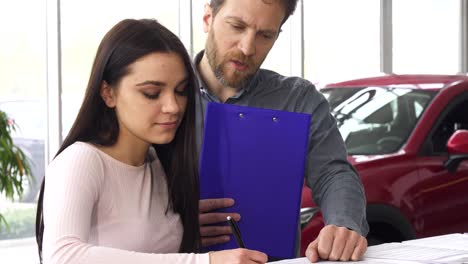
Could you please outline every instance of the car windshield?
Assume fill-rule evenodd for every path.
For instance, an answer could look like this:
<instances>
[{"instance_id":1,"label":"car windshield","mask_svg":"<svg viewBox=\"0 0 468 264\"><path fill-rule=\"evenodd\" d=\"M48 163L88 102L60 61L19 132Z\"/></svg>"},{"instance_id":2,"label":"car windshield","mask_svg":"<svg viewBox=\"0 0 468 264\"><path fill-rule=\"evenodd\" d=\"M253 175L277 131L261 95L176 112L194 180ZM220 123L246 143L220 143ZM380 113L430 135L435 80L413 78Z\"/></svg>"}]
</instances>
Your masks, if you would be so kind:
<instances>
[{"instance_id":1,"label":"car windshield","mask_svg":"<svg viewBox=\"0 0 468 264\"><path fill-rule=\"evenodd\" d=\"M397 151L403 146L424 110L435 94L435 91L419 90L407 88L375 87L359 87L357 88L324 88L321 91L330 103L332 113L336 119L338 127L347 147L349 155L375 155L392 153Z\"/></svg>"}]
</instances>

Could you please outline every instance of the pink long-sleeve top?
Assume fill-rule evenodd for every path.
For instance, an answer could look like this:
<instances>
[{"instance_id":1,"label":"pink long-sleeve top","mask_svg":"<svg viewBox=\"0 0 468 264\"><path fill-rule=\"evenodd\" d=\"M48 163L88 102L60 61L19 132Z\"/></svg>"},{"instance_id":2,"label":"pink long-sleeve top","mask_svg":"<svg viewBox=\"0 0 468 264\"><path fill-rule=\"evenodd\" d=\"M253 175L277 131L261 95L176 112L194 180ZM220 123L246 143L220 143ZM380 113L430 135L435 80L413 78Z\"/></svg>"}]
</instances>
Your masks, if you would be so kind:
<instances>
[{"instance_id":1,"label":"pink long-sleeve top","mask_svg":"<svg viewBox=\"0 0 468 264\"><path fill-rule=\"evenodd\" d=\"M162 167L152 148L150 152L153 160L137 167L128 165L115 159L88 143L76 142L67 148L51 162L47 169L44 201L43 205L44 215L43 260L44 264L59 263L75 264L82 263L104 264L189 263L209 263L209 254L189 254L177 253L182 239L183 229L179 215L171 211L165 214L168 198L167 187Z\"/></svg>"}]
</instances>

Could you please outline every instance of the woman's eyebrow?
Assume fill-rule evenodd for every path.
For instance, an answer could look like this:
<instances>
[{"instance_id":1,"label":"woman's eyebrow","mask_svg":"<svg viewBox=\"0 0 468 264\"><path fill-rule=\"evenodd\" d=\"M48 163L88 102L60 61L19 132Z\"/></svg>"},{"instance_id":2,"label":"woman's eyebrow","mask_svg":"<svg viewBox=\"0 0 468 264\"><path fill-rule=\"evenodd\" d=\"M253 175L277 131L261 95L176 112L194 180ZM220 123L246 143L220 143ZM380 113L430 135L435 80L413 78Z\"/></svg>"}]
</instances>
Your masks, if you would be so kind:
<instances>
[{"instance_id":1,"label":"woman's eyebrow","mask_svg":"<svg viewBox=\"0 0 468 264\"><path fill-rule=\"evenodd\" d=\"M153 85L159 87L164 87L168 84L166 82L151 80L147 80L140 83L136 84L136 86ZM176 86L187 83L189 78L187 77L178 82Z\"/></svg>"},{"instance_id":2,"label":"woman's eyebrow","mask_svg":"<svg viewBox=\"0 0 468 264\"><path fill-rule=\"evenodd\" d=\"M150 85L159 86L157 87L163 86L161 87L168 85L164 82L152 80L147 80L145 81L144 81L140 83L136 84L136 86L142 86L150 84Z\"/></svg>"}]
</instances>

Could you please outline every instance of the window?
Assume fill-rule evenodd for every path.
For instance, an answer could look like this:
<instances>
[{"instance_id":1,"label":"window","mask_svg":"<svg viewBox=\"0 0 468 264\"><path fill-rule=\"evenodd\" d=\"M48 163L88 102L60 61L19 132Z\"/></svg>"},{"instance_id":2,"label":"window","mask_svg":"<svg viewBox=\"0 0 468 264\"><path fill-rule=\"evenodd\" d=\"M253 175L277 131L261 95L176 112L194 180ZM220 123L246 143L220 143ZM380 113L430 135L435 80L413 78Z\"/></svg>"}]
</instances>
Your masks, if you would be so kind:
<instances>
[{"instance_id":1,"label":"window","mask_svg":"<svg viewBox=\"0 0 468 264\"><path fill-rule=\"evenodd\" d=\"M27 1L0 1L0 35L4 37L0 44L0 78L1 82L0 95L0 110L4 111L18 126L18 130L11 134L14 144L22 149L29 159L32 173L31 178L32 182L25 180L22 184L24 192L22 197L16 197L14 202L5 199L3 192L0 196L0 212L5 218L9 225L9 230L0 222L0 255L5 262L18 262L12 259L8 259L9 246L1 240L20 239L34 236L35 232L34 228L36 209L36 197L44 172L45 163L44 150L46 120L45 107L46 85L46 10L45 1L25 0ZM36 256L28 259L36 261Z\"/></svg>"},{"instance_id":2,"label":"window","mask_svg":"<svg viewBox=\"0 0 468 264\"><path fill-rule=\"evenodd\" d=\"M326 94L332 107L332 113L336 118L338 127L347 147L349 155L373 155L391 153L397 151L406 141L416 124L421 114L433 97L433 93L429 92L402 88L384 87L357 87L355 88L331 88L323 89L322 93ZM420 108L417 112L413 106L417 104Z\"/></svg>"},{"instance_id":3,"label":"window","mask_svg":"<svg viewBox=\"0 0 468 264\"><path fill-rule=\"evenodd\" d=\"M393 4L393 72L400 74L417 73L450 74L454 74L458 72L459 41L460 19L460 0L414 0L410 1L404 0L396 0L392 2Z\"/></svg>"},{"instance_id":4,"label":"window","mask_svg":"<svg viewBox=\"0 0 468 264\"><path fill-rule=\"evenodd\" d=\"M329 0L325 1L315 0L304 0L304 41L304 77L315 83L322 84L378 74L380 70L379 47L380 31L380 10L379 1L371 0L352 1L342 0Z\"/></svg>"},{"instance_id":5,"label":"window","mask_svg":"<svg viewBox=\"0 0 468 264\"><path fill-rule=\"evenodd\" d=\"M420 102L419 102L415 100L413 103L413 105L414 111L416 116L419 116L422 112L424 108L423 107Z\"/></svg>"},{"instance_id":6,"label":"window","mask_svg":"<svg viewBox=\"0 0 468 264\"><path fill-rule=\"evenodd\" d=\"M468 93L465 93L457 97L457 99L450 103L445 109L448 109L441 116L437 123L436 128L431 134L431 135L426 141L424 146L426 151L431 154L438 155L446 155L447 151L446 146L448 140L456 130L461 129L468 129L468 116L466 113L466 109L468 109Z\"/></svg>"},{"instance_id":7,"label":"window","mask_svg":"<svg viewBox=\"0 0 468 264\"><path fill-rule=\"evenodd\" d=\"M203 32L203 20L204 8L205 4L209 2L208 0L192 0L192 20L193 42L193 49L194 53L193 56L196 56L199 52L205 48L205 43L207 34Z\"/></svg>"}]
</instances>

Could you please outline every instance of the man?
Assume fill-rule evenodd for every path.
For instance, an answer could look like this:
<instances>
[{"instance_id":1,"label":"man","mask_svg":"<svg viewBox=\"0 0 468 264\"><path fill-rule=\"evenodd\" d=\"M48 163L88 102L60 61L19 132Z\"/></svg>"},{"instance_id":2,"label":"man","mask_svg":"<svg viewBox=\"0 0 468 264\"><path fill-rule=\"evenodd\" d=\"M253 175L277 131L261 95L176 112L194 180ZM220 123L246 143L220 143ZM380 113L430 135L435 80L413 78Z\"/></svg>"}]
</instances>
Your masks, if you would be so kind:
<instances>
[{"instance_id":1,"label":"man","mask_svg":"<svg viewBox=\"0 0 468 264\"><path fill-rule=\"evenodd\" d=\"M310 261L315 262L320 259L339 260L345 261L361 259L367 248L367 241L364 236L368 233L368 226L365 217L365 196L360 178L347 160L345 147L334 119L331 115L327 101L309 81L299 78L281 76L275 72L259 69L279 35L281 26L293 12L298 0L212 0L210 4L206 4L203 18L204 30L208 35L205 49L195 57L195 65L200 77L200 93L197 116L198 142L200 147L205 107L210 101L312 114L313 118L310 133L306 173L306 179L313 192L315 203L320 206L326 224L316 239L308 247L306 255ZM225 221L227 215L231 215L234 219L239 220L241 216L236 213L216 213L211 211L231 206L236 202L231 199L200 200L200 221L203 246L229 241L229 227L207 225Z\"/></svg>"}]
</instances>

